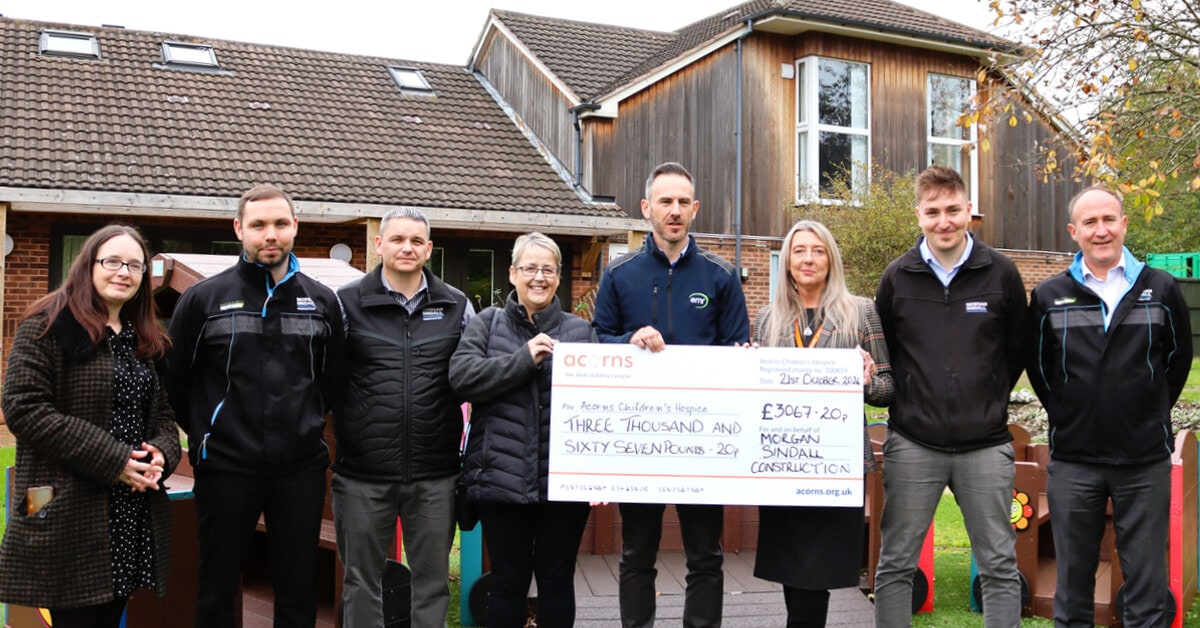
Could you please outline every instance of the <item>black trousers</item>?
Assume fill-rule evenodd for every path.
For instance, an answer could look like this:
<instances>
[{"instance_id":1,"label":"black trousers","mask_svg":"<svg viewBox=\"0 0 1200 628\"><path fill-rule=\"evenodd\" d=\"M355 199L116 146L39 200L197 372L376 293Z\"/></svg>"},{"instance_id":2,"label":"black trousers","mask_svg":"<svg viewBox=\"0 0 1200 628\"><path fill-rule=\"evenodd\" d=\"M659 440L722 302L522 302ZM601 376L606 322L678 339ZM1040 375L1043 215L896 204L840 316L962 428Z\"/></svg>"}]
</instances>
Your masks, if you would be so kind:
<instances>
[{"instance_id":1,"label":"black trousers","mask_svg":"<svg viewBox=\"0 0 1200 628\"><path fill-rule=\"evenodd\" d=\"M102 604L84 607L61 609L49 609L52 625L56 628L119 628L126 604L126 598L121 598Z\"/></svg>"},{"instance_id":2,"label":"black trousers","mask_svg":"<svg viewBox=\"0 0 1200 628\"><path fill-rule=\"evenodd\" d=\"M312 628L316 618L316 563L327 471L323 465L314 465L277 478L265 478L197 467L195 471L195 493L200 546L199 586L195 626L222 628L235 626L234 601L238 593L243 564L260 514L264 515L267 531L271 577L274 594L274 627L279 628Z\"/></svg>"},{"instance_id":3,"label":"black trousers","mask_svg":"<svg viewBox=\"0 0 1200 628\"><path fill-rule=\"evenodd\" d=\"M492 568L492 583L488 601L488 625L493 628L523 628L527 614L527 597L532 574L537 583L537 625L541 628L568 628L574 624L575 614L574 574L577 554L590 509L587 503L563 502L547 502L535 504L479 504L479 511Z\"/></svg>"},{"instance_id":4,"label":"black trousers","mask_svg":"<svg viewBox=\"0 0 1200 628\"><path fill-rule=\"evenodd\" d=\"M801 589L784 585L783 590L787 612L787 628L824 628L826 625L830 595L829 590L813 590Z\"/></svg>"},{"instance_id":5,"label":"black trousers","mask_svg":"<svg viewBox=\"0 0 1200 628\"><path fill-rule=\"evenodd\" d=\"M724 506L700 505L676 505L684 548L687 570L683 622L684 628L720 627L722 618L723 576L723 555L720 541L723 528ZM661 539L664 505L622 503L620 507L623 539L619 584L619 599L622 624L625 628L649 628L654 625L656 613L655 563Z\"/></svg>"}]
</instances>

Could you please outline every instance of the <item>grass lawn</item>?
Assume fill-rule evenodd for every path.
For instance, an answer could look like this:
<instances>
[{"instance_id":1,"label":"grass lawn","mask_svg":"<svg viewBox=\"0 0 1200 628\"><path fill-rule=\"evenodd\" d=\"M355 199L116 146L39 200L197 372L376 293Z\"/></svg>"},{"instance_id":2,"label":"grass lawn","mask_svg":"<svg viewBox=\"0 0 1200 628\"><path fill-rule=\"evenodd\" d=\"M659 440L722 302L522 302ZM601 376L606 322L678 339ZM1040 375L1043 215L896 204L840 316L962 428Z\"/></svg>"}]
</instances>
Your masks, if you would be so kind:
<instances>
[{"instance_id":1,"label":"grass lawn","mask_svg":"<svg viewBox=\"0 0 1200 628\"><path fill-rule=\"evenodd\" d=\"M921 628L951 626L956 627L980 627L984 625L982 615L969 611L970 571L971 554L960 511L952 494L945 494L942 498L935 516L935 612L914 615L913 628ZM1200 595L1196 603L1187 614L1183 625L1187 628L1200 628ZM1024 618L1022 624L1026 627L1049 628L1054 625L1050 619L1038 618Z\"/></svg>"},{"instance_id":2,"label":"grass lawn","mask_svg":"<svg viewBox=\"0 0 1200 628\"><path fill-rule=\"evenodd\" d=\"M1181 399L1196 403L1200 403L1200 357L1197 357L1193 362L1184 390L1181 395Z\"/></svg>"}]
</instances>

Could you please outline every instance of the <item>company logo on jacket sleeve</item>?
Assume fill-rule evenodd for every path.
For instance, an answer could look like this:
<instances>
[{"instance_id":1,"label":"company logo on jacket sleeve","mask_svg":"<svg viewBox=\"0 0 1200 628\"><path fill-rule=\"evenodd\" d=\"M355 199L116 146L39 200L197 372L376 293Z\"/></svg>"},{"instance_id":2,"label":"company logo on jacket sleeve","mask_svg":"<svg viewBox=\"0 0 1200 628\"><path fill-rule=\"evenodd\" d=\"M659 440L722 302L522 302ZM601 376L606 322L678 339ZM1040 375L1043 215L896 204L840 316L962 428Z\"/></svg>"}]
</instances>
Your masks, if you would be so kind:
<instances>
[{"instance_id":1,"label":"company logo on jacket sleeve","mask_svg":"<svg viewBox=\"0 0 1200 628\"><path fill-rule=\"evenodd\" d=\"M704 309L709 305L710 299L708 295L698 292L689 294L688 298L690 303L697 309Z\"/></svg>"},{"instance_id":2,"label":"company logo on jacket sleeve","mask_svg":"<svg viewBox=\"0 0 1200 628\"><path fill-rule=\"evenodd\" d=\"M985 301L969 301L965 303L965 312L969 314L973 314L988 313L988 303Z\"/></svg>"},{"instance_id":3,"label":"company logo on jacket sleeve","mask_svg":"<svg viewBox=\"0 0 1200 628\"><path fill-rule=\"evenodd\" d=\"M297 297L296 302L297 311L316 311L316 305L312 298L306 297Z\"/></svg>"}]
</instances>

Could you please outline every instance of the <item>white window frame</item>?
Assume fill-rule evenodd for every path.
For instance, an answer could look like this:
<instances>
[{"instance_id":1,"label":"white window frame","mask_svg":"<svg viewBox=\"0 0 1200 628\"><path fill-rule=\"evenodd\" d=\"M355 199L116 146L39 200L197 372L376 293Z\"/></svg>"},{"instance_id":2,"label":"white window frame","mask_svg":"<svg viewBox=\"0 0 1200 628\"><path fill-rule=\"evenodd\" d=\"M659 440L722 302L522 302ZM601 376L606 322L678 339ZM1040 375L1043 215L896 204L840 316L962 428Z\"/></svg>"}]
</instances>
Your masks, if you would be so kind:
<instances>
[{"instance_id":1,"label":"white window frame","mask_svg":"<svg viewBox=\"0 0 1200 628\"><path fill-rule=\"evenodd\" d=\"M971 203L973 216L981 216L979 209L979 162L977 144L977 125L968 126L968 137L964 139L959 137L951 138L933 135L933 120L934 110L932 82L934 78L960 80L966 83L973 97L976 85L974 79L970 78L933 72L928 72L926 83L926 111L925 124L927 147L927 165L934 165L934 147L939 146L958 147L960 151L966 148L970 149L967 158L969 176L963 177L968 187L968 196Z\"/></svg>"},{"instance_id":2,"label":"white window frame","mask_svg":"<svg viewBox=\"0 0 1200 628\"><path fill-rule=\"evenodd\" d=\"M771 251L769 257L769 272L768 276L769 286L768 305L775 303L778 273L778 269L781 257L783 253L782 249Z\"/></svg>"},{"instance_id":3,"label":"white window frame","mask_svg":"<svg viewBox=\"0 0 1200 628\"><path fill-rule=\"evenodd\" d=\"M830 202L820 197L820 133L833 133L866 138L864 170L860 185L869 186L871 150L872 119L871 88L871 67L869 63L828 57L808 56L796 60L796 113L794 143L796 150L794 167L795 179L795 199L800 203L815 201ZM848 127L819 123L819 98L820 62L840 63L861 66L865 69L865 128ZM804 135L804 147L801 148L801 135Z\"/></svg>"},{"instance_id":4,"label":"white window frame","mask_svg":"<svg viewBox=\"0 0 1200 628\"><path fill-rule=\"evenodd\" d=\"M100 48L98 40L94 33L47 29L42 31L39 38L39 53L45 55L100 59Z\"/></svg>"},{"instance_id":5,"label":"white window frame","mask_svg":"<svg viewBox=\"0 0 1200 628\"><path fill-rule=\"evenodd\" d=\"M402 92L420 94L433 95L433 89L423 74L418 68L401 66L388 66L388 70L393 79L400 88Z\"/></svg>"},{"instance_id":6,"label":"white window frame","mask_svg":"<svg viewBox=\"0 0 1200 628\"><path fill-rule=\"evenodd\" d=\"M206 44L200 44L170 41L162 41L161 50L164 64L189 66L218 68L219 64L213 46Z\"/></svg>"}]
</instances>

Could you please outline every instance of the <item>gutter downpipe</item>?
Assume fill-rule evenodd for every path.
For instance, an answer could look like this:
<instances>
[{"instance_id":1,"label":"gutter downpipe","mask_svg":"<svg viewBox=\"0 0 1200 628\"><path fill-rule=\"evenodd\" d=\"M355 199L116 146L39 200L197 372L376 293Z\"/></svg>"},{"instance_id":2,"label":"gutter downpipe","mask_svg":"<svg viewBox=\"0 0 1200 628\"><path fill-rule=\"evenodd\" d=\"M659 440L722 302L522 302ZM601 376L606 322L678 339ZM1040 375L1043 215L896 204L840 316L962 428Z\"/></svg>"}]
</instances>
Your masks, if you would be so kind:
<instances>
[{"instance_id":1,"label":"gutter downpipe","mask_svg":"<svg viewBox=\"0 0 1200 628\"><path fill-rule=\"evenodd\" d=\"M743 280L742 254L743 182L743 71L743 40L753 32L753 19L746 19L746 31L736 41L737 76L736 97L736 120L735 131L736 141L735 186L735 268L737 269L739 281Z\"/></svg>"},{"instance_id":2,"label":"gutter downpipe","mask_svg":"<svg viewBox=\"0 0 1200 628\"><path fill-rule=\"evenodd\" d=\"M580 118L580 113L586 111L596 111L602 107L598 104L590 102L585 102L573 107L569 108L569 112L573 115L573 125L575 132L575 136L574 174L575 184L577 188L582 188L582 136Z\"/></svg>"}]
</instances>

